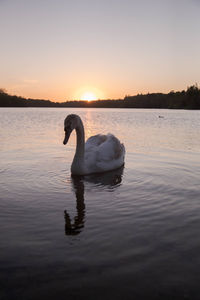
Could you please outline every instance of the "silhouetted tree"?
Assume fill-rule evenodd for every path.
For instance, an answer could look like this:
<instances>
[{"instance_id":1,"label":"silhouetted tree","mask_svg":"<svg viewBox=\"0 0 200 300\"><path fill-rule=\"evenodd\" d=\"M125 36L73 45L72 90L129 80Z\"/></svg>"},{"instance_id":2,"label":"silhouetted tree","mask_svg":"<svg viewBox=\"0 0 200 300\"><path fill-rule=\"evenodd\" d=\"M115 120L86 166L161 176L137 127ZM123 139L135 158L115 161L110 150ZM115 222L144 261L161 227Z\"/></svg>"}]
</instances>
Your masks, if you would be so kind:
<instances>
[{"instance_id":1,"label":"silhouetted tree","mask_svg":"<svg viewBox=\"0 0 200 300\"><path fill-rule=\"evenodd\" d=\"M54 102L49 100L35 99L28 99L16 96L9 95L3 88L0 88L0 107L64 107L86 107L109 108L114 108L112 107L121 108L159 108L182 109L200 109L200 90L197 85L189 86L186 91L176 92L172 91L167 94L159 93L149 93L145 95L141 94L134 96L125 95L124 99L117 99L113 100L109 99L105 100L100 100L88 102L89 101L67 101L62 103Z\"/></svg>"}]
</instances>

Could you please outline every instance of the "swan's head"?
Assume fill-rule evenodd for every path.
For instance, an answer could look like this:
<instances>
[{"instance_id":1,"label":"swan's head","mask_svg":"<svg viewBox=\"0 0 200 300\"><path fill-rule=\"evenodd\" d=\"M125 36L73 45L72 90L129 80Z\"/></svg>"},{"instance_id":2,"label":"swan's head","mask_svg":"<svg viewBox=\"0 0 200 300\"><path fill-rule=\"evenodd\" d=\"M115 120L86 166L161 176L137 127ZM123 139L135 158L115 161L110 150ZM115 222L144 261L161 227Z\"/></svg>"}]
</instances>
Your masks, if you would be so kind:
<instances>
[{"instance_id":1,"label":"swan's head","mask_svg":"<svg viewBox=\"0 0 200 300\"><path fill-rule=\"evenodd\" d=\"M79 116L74 114L69 114L71 115L68 115L64 121L64 125L65 137L63 143L65 145L66 145L68 141L72 131L76 128L78 127L80 120Z\"/></svg>"}]
</instances>

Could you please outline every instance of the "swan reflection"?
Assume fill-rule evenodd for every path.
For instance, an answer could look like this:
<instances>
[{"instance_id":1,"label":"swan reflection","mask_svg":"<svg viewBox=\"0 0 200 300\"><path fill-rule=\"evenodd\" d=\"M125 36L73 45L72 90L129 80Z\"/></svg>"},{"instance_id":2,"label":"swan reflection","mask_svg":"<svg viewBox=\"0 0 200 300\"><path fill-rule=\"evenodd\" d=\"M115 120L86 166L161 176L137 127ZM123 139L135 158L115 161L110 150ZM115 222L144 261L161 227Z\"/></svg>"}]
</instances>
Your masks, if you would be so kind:
<instances>
[{"instance_id":1,"label":"swan reflection","mask_svg":"<svg viewBox=\"0 0 200 300\"><path fill-rule=\"evenodd\" d=\"M83 178L76 176L77 177L72 177L72 182L74 190L76 197L76 206L77 214L74 218L74 222L72 223L69 215L66 210L64 211L65 225L65 234L68 235L76 235L80 233L82 228L84 227L85 210L84 197L84 185Z\"/></svg>"},{"instance_id":2,"label":"swan reflection","mask_svg":"<svg viewBox=\"0 0 200 300\"><path fill-rule=\"evenodd\" d=\"M84 200L84 182L88 182L93 183L96 185L98 184L99 185L114 189L118 187L121 183L123 174L124 166L120 168L109 172L84 176L72 176L71 179L73 188L76 198L76 212L77 212L73 222L72 222L67 210L64 211L65 227L65 234L68 235L77 235L83 230L85 222L85 218L86 210Z\"/></svg>"}]
</instances>

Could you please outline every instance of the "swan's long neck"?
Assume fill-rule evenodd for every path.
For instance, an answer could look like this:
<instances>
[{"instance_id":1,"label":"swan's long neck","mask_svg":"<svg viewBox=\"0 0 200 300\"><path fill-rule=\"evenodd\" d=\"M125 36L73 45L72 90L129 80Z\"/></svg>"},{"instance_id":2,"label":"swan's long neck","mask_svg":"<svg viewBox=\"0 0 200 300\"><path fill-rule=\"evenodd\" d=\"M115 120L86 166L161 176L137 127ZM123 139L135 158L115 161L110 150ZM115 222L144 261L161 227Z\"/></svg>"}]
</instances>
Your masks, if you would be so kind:
<instances>
[{"instance_id":1,"label":"swan's long neck","mask_svg":"<svg viewBox=\"0 0 200 300\"><path fill-rule=\"evenodd\" d=\"M84 128L82 122L80 122L80 124L76 129L76 150L75 157L82 158L84 157L85 145L85 137Z\"/></svg>"},{"instance_id":2,"label":"swan's long neck","mask_svg":"<svg viewBox=\"0 0 200 300\"><path fill-rule=\"evenodd\" d=\"M82 175L80 174L83 173L84 173L84 162L85 144L85 136L83 124L81 120L80 119L79 125L75 128L76 132L76 150L74 158L72 164L71 168L72 174Z\"/></svg>"}]
</instances>

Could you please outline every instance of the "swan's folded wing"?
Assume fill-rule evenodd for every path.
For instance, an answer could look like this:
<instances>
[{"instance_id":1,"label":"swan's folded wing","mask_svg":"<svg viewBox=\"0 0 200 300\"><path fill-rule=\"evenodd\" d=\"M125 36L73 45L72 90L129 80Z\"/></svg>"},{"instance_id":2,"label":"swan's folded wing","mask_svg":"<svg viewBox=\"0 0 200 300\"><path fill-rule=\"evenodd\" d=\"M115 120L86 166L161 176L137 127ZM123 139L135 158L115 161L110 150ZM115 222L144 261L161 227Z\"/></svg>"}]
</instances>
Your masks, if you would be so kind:
<instances>
[{"instance_id":1,"label":"swan's folded wing","mask_svg":"<svg viewBox=\"0 0 200 300\"><path fill-rule=\"evenodd\" d=\"M98 146L105 142L107 139L107 135L103 135L99 134L98 135L92 136L89 138L88 139L85 144L86 150L87 152L87 149L92 147L94 146Z\"/></svg>"},{"instance_id":2,"label":"swan's folded wing","mask_svg":"<svg viewBox=\"0 0 200 300\"><path fill-rule=\"evenodd\" d=\"M97 158L97 166L98 168L106 171L106 170L110 170L118 168L124 164L124 160L125 150L124 145L120 143L120 142L115 136L111 135L109 135L107 140L104 144L100 145Z\"/></svg>"},{"instance_id":3,"label":"swan's folded wing","mask_svg":"<svg viewBox=\"0 0 200 300\"><path fill-rule=\"evenodd\" d=\"M108 134L105 142L99 145L99 160L114 160L120 158L123 154L124 156L124 146L120 142L114 135L110 134Z\"/></svg>"},{"instance_id":4,"label":"swan's folded wing","mask_svg":"<svg viewBox=\"0 0 200 300\"><path fill-rule=\"evenodd\" d=\"M123 165L124 161L124 156L125 152L124 145L120 143L120 142L116 137L111 134L107 134L109 135L100 135L94 136L88 139L85 146L86 146L85 151L85 157L86 163L88 167L97 170L108 170L119 167L119 166Z\"/></svg>"}]
</instances>

